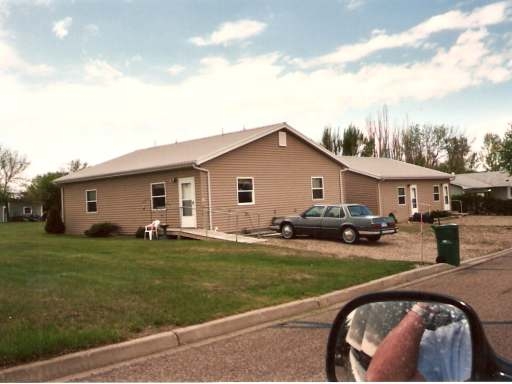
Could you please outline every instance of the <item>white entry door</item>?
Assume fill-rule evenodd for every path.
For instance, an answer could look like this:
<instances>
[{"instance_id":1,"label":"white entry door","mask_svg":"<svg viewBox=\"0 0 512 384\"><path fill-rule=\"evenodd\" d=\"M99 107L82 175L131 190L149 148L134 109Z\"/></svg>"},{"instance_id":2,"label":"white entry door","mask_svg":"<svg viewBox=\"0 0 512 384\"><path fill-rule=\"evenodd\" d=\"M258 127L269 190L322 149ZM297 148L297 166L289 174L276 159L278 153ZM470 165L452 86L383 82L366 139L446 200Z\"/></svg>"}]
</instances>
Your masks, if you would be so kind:
<instances>
[{"instance_id":1,"label":"white entry door","mask_svg":"<svg viewBox=\"0 0 512 384\"><path fill-rule=\"evenodd\" d=\"M181 227L186 228L196 228L197 225L196 220L195 188L194 177L190 177L186 178L179 178L179 194Z\"/></svg>"},{"instance_id":2,"label":"white entry door","mask_svg":"<svg viewBox=\"0 0 512 384\"><path fill-rule=\"evenodd\" d=\"M449 193L449 185L447 184L443 184L443 206L445 211L447 211L451 210L451 207Z\"/></svg>"},{"instance_id":3,"label":"white entry door","mask_svg":"<svg viewBox=\"0 0 512 384\"><path fill-rule=\"evenodd\" d=\"M418 205L418 198L417 185L411 185L410 188L411 208L411 214L413 214L419 212Z\"/></svg>"}]
</instances>

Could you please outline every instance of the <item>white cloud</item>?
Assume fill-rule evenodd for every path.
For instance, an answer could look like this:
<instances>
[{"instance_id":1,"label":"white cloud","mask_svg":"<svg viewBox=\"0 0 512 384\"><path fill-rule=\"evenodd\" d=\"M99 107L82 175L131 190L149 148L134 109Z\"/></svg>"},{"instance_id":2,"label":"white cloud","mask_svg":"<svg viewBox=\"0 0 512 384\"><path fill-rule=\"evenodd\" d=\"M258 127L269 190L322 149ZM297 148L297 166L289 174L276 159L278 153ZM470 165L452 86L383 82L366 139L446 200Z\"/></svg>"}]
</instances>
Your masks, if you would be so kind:
<instances>
[{"instance_id":1,"label":"white cloud","mask_svg":"<svg viewBox=\"0 0 512 384\"><path fill-rule=\"evenodd\" d=\"M71 28L72 22L72 17L67 17L54 23L52 31L55 33L56 37L62 40L63 39L69 34L69 29Z\"/></svg>"},{"instance_id":2,"label":"white cloud","mask_svg":"<svg viewBox=\"0 0 512 384\"><path fill-rule=\"evenodd\" d=\"M334 52L315 58L308 60L296 60L297 63L306 67L310 67L329 64L342 64L357 61L369 55L382 50L403 47L413 47L424 41L433 34L450 30L463 30L473 28L479 28L493 25L501 23L507 20L512 9L512 1L508 0L495 3L474 9L472 12L465 13L458 10L450 11L442 14L434 16L423 22L403 32L395 34L378 33L365 42L340 46Z\"/></svg>"},{"instance_id":3,"label":"white cloud","mask_svg":"<svg viewBox=\"0 0 512 384\"><path fill-rule=\"evenodd\" d=\"M0 105L4 106L0 119L0 126L13 128L2 134L2 140L7 145L30 155L33 164L30 173L46 172L71 159L78 157L93 164L138 148L151 145L157 138L160 143L179 141L219 133L222 128L227 131L281 121L288 121L310 137L319 139L321 127L330 123L337 124L347 110L377 106L386 103L392 107L402 101L421 101L441 97L482 84L510 82L512 69L506 65L512 58L506 47L501 51L491 51L488 32L483 28L463 32L451 47L438 50L432 58L412 63L366 65L357 70L322 68L311 71L287 70L284 56L276 53L230 61L222 57L208 57L201 60L199 71L181 81L170 84L154 84L125 75L104 60L90 60L85 66L86 82L62 83L26 87L20 80L0 73ZM46 146L48 136L56 138L56 142Z\"/></svg>"},{"instance_id":4,"label":"white cloud","mask_svg":"<svg viewBox=\"0 0 512 384\"><path fill-rule=\"evenodd\" d=\"M33 64L26 61L20 57L19 53L6 42L2 40L2 35L0 32L0 73L3 71L8 72L25 74L31 76L44 76L53 73L53 68L44 64Z\"/></svg>"},{"instance_id":5,"label":"white cloud","mask_svg":"<svg viewBox=\"0 0 512 384\"><path fill-rule=\"evenodd\" d=\"M233 22L227 22L222 24L213 32L208 36L197 36L190 39L192 43L198 46L221 45L228 45L232 43L241 41L257 35L263 32L267 25L263 22L252 20L245 19Z\"/></svg>"},{"instance_id":6,"label":"white cloud","mask_svg":"<svg viewBox=\"0 0 512 384\"><path fill-rule=\"evenodd\" d=\"M181 73L185 70L185 67L181 65L175 64L168 68L167 71L171 76L175 76Z\"/></svg>"},{"instance_id":7,"label":"white cloud","mask_svg":"<svg viewBox=\"0 0 512 384\"><path fill-rule=\"evenodd\" d=\"M84 69L85 75L86 80L93 82L105 83L106 82L112 82L122 77L123 76L122 72L121 72L109 64L105 61L101 60L89 60L85 65Z\"/></svg>"},{"instance_id":8,"label":"white cloud","mask_svg":"<svg viewBox=\"0 0 512 384\"><path fill-rule=\"evenodd\" d=\"M365 0L345 0L345 6L348 10L352 11L363 6L365 4Z\"/></svg>"},{"instance_id":9,"label":"white cloud","mask_svg":"<svg viewBox=\"0 0 512 384\"><path fill-rule=\"evenodd\" d=\"M9 15L9 10L8 3L4 0L0 0L0 75L2 72L10 74L21 74L31 76L45 76L53 72L53 68L48 65L42 64L35 64L28 62L22 58L16 49L12 45L10 41L10 34L3 29L3 24Z\"/></svg>"}]
</instances>

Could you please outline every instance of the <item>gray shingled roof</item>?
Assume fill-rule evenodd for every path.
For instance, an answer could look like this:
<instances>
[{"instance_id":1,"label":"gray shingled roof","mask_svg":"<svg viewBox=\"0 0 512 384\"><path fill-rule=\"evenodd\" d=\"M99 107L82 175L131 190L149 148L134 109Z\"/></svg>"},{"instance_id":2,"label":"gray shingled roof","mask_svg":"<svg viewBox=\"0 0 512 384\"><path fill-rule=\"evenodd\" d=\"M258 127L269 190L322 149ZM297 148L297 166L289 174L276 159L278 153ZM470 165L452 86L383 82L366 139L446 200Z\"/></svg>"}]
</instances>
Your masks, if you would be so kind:
<instances>
[{"instance_id":1,"label":"gray shingled roof","mask_svg":"<svg viewBox=\"0 0 512 384\"><path fill-rule=\"evenodd\" d=\"M459 174L455 175L455 179L451 183L458 186L462 187L464 189L486 189L496 187L505 187L512 186L512 177L506 172L498 171L493 172L485 172L471 173Z\"/></svg>"},{"instance_id":2,"label":"gray shingled roof","mask_svg":"<svg viewBox=\"0 0 512 384\"><path fill-rule=\"evenodd\" d=\"M389 179L447 179L452 176L446 173L396 160L387 158L364 157L346 156L339 156L339 159L352 171L374 178L382 180Z\"/></svg>"},{"instance_id":3,"label":"gray shingled roof","mask_svg":"<svg viewBox=\"0 0 512 384\"><path fill-rule=\"evenodd\" d=\"M340 162L333 154L300 133L285 123L271 125L229 133L172 144L138 150L62 177L55 180L57 184L111 177L187 167L194 165L199 166L203 163L258 139L284 128L308 142L334 160Z\"/></svg>"}]
</instances>

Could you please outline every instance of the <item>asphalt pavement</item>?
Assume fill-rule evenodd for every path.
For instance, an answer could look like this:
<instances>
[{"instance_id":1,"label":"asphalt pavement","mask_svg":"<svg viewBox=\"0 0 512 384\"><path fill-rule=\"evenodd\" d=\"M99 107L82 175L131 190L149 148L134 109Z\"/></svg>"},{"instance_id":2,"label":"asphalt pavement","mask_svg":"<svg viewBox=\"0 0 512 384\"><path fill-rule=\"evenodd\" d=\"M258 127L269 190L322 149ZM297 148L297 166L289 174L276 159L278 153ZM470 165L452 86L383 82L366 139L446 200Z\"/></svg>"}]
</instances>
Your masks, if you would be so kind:
<instances>
[{"instance_id":1,"label":"asphalt pavement","mask_svg":"<svg viewBox=\"0 0 512 384\"><path fill-rule=\"evenodd\" d=\"M139 382L162 381L178 382L225 381L325 381L324 366L325 348L330 326L337 312L336 308L285 322L226 336L110 367L67 379L74 381L102 382L121 381ZM483 324L488 338L495 351L506 358L512 361L512 253L505 256L465 269L446 274L400 288L442 293L457 297L465 301L477 311Z\"/></svg>"}]
</instances>

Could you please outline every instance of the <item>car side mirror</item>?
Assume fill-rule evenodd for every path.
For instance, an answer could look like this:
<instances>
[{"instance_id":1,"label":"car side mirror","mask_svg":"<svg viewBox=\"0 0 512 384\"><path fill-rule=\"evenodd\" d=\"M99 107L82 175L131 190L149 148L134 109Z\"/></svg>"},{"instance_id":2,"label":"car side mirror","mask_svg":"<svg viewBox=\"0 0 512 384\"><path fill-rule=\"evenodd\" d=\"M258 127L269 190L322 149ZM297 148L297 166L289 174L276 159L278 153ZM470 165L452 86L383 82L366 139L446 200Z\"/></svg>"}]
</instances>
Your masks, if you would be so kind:
<instances>
[{"instance_id":1,"label":"car side mirror","mask_svg":"<svg viewBox=\"0 0 512 384\"><path fill-rule=\"evenodd\" d=\"M502 380L512 377L510 364L495 356L485 337L480 320L474 310L462 301L446 296L421 292L405 291L388 291L361 296L347 303L337 315L328 340L326 360L326 373L329 381L433 381Z\"/></svg>"}]
</instances>

